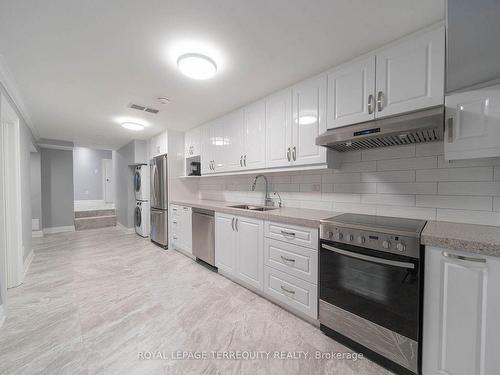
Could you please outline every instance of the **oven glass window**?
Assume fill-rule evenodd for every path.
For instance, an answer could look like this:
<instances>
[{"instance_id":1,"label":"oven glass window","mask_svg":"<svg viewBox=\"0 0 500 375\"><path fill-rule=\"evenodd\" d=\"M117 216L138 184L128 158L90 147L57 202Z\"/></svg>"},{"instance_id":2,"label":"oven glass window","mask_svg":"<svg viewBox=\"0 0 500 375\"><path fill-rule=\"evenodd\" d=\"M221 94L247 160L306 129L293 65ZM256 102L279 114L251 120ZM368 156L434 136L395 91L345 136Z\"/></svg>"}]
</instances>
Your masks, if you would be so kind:
<instances>
[{"instance_id":1,"label":"oven glass window","mask_svg":"<svg viewBox=\"0 0 500 375\"><path fill-rule=\"evenodd\" d=\"M382 326L407 337L418 340L419 298L419 269L418 260L397 256L397 260L391 255L381 253L377 255L384 260L396 260L414 264L414 268L391 265L374 262L345 255L345 251L372 256L378 252L362 249L347 245L328 245L344 250L344 254L321 248L320 256L320 298L327 302Z\"/></svg>"}]
</instances>

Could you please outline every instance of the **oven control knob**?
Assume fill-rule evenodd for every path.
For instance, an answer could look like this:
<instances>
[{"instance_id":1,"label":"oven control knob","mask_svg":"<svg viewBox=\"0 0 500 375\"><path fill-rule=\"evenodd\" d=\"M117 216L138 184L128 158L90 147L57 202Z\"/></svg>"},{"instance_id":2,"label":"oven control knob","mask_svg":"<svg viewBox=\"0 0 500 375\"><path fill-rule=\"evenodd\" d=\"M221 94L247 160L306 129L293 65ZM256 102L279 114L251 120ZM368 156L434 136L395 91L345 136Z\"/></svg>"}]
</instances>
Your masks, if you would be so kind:
<instances>
[{"instance_id":1,"label":"oven control knob","mask_svg":"<svg viewBox=\"0 0 500 375\"><path fill-rule=\"evenodd\" d=\"M348 240L349 242L353 241L354 238L353 235L349 234L351 235L348 235Z\"/></svg>"},{"instance_id":2,"label":"oven control knob","mask_svg":"<svg viewBox=\"0 0 500 375\"><path fill-rule=\"evenodd\" d=\"M357 237L357 241L360 245L361 244L365 243L365 237L361 236L360 236Z\"/></svg>"},{"instance_id":3,"label":"oven control knob","mask_svg":"<svg viewBox=\"0 0 500 375\"><path fill-rule=\"evenodd\" d=\"M384 240L382 244L383 248L388 249L391 247L391 242L390 242L386 240Z\"/></svg>"},{"instance_id":4,"label":"oven control knob","mask_svg":"<svg viewBox=\"0 0 500 375\"><path fill-rule=\"evenodd\" d=\"M335 235L335 239L338 240L342 240L343 236L344 235L340 232L336 232Z\"/></svg>"},{"instance_id":5,"label":"oven control knob","mask_svg":"<svg viewBox=\"0 0 500 375\"><path fill-rule=\"evenodd\" d=\"M331 239L333 236L333 232L331 231L327 231L326 234L329 239Z\"/></svg>"},{"instance_id":6,"label":"oven control knob","mask_svg":"<svg viewBox=\"0 0 500 375\"><path fill-rule=\"evenodd\" d=\"M404 244L400 243L399 242L396 246L397 250L401 252L405 251L406 248Z\"/></svg>"}]
</instances>

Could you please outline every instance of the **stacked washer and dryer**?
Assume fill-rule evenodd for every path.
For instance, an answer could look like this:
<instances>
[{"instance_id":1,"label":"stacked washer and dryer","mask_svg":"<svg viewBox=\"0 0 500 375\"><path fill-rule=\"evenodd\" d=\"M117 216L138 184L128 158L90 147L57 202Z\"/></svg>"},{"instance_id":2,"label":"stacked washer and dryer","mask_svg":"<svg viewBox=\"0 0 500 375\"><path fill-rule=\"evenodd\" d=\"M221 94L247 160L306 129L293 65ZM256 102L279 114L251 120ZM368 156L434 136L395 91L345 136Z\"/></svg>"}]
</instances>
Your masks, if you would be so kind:
<instances>
[{"instance_id":1,"label":"stacked washer and dryer","mask_svg":"<svg viewBox=\"0 0 500 375\"><path fill-rule=\"evenodd\" d=\"M149 237L150 233L150 204L149 200L150 190L150 169L148 164L135 166L134 175L134 188L136 203L134 214L134 218L135 230L137 234L143 237Z\"/></svg>"}]
</instances>

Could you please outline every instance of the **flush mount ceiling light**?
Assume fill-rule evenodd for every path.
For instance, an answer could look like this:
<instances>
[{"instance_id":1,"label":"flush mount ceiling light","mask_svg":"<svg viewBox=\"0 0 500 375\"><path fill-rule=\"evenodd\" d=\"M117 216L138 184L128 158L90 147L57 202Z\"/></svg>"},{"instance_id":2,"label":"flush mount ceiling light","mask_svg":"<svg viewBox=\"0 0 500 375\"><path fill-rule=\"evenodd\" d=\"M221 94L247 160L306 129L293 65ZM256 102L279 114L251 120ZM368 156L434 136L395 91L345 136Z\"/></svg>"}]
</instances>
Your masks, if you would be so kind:
<instances>
[{"instance_id":1,"label":"flush mount ceiling light","mask_svg":"<svg viewBox=\"0 0 500 375\"><path fill-rule=\"evenodd\" d=\"M123 122L121 125L123 128L134 131L140 131L144 130L144 125L138 124L139 123L127 122Z\"/></svg>"},{"instance_id":2,"label":"flush mount ceiling light","mask_svg":"<svg viewBox=\"0 0 500 375\"><path fill-rule=\"evenodd\" d=\"M314 123L317 122L317 117L313 115L304 115L299 117L298 122L301 125L309 125Z\"/></svg>"},{"instance_id":3,"label":"flush mount ceiling light","mask_svg":"<svg viewBox=\"0 0 500 375\"><path fill-rule=\"evenodd\" d=\"M204 55L195 53L189 53L180 56L177 60L177 64L181 72L185 75L191 78L199 80L205 80L210 78L214 76L217 71L217 66L215 62L210 58Z\"/></svg>"}]
</instances>

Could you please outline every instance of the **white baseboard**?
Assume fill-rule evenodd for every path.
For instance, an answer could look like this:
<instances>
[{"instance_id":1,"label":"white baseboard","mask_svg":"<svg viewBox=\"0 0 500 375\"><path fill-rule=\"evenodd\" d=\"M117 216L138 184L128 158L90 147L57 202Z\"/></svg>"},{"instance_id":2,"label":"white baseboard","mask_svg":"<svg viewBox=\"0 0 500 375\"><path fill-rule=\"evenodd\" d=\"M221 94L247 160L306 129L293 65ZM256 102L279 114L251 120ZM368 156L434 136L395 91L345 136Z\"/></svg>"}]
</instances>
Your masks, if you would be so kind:
<instances>
[{"instance_id":1,"label":"white baseboard","mask_svg":"<svg viewBox=\"0 0 500 375\"><path fill-rule=\"evenodd\" d=\"M0 328L1 328L5 320L6 316L5 317L5 312L4 305L0 305Z\"/></svg>"},{"instance_id":2,"label":"white baseboard","mask_svg":"<svg viewBox=\"0 0 500 375\"><path fill-rule=\"evenodd\" d=\"M122 224L118 222L116 224L117 227L127 234L134 234L135 232L135 227L130 228L126 227Z\"/></svg>"},{"instance_id":3,"label":"white baseboard","mask_svg":"<svg viewBox=\"0 0 500 375\"><path fill-rule=\"evenodd\" d=\"M32 229L33 231L37 231L40 230L40 219L36 218L33 218L32 221Z\"/></svg>"},{"instance_id":4,"label":"white baseboard","mask_svg":"<svg viewBox=\"0 0 500 375\"><path fill-rule=\"evenodd\" d=\"M33 230L32 233L32 237L35 238L43 237L44 235L44 234L43 230Z\"/></svg>"},{"instance_id":5,"label":"white baseboard","mask_svg":"<svg viewBox=\"0 0 500 375\"><path fill-rule=\"evenodd\" d=\"M27 273L32 261L34 257L34 253L33 249L32 249L24 261L24 268L23 281Z\"/></svg>"},{"instance_id":6,"label":"white baseboard","mask_svg":"<svg viewBox=\"0 0 500 375\"><path fill-rule=\"evenodd\" d=\"M43 227L43 231L44 235L48 234L52 234L66 232L74 232L75 230L74 224L69 226L54 227L44 228Z\"/></svg>"}]
</instances>

